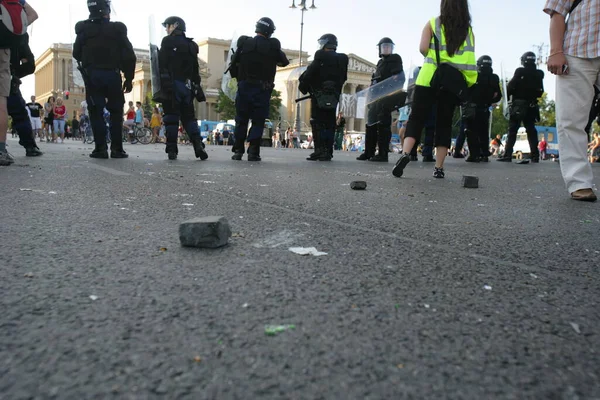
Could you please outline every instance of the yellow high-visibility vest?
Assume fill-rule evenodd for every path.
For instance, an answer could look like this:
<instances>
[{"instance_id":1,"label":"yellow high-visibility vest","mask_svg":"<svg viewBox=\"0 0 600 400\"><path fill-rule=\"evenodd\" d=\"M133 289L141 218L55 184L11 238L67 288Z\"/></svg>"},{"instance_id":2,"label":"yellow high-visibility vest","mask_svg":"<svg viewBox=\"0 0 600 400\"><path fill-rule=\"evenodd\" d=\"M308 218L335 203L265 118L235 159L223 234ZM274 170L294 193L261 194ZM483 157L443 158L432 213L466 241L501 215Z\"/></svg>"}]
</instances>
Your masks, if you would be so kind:
<instances>
[{"instance_id":1,"label":"yellow high-visibility vest","mask_svg":"<svg viewBox=\"0 0 600 400\"><path fill-rule=\"evenodd\" d=\"M430 19L431 28L433 32L437 37L439 41L439 49L440 63L447 63L461 71L469 87L473 86L477 81L478 75L475 55L474 38L472 30L470 27L466 40L452 57L448 55L446 43L445 33L439 17ZM435 46L435 41L432 35L428 53L424 61L424 64L420 71L416 81L416 85L430 87L430 83L437 68L437 62Z\"/></svg>"}]
</instances>

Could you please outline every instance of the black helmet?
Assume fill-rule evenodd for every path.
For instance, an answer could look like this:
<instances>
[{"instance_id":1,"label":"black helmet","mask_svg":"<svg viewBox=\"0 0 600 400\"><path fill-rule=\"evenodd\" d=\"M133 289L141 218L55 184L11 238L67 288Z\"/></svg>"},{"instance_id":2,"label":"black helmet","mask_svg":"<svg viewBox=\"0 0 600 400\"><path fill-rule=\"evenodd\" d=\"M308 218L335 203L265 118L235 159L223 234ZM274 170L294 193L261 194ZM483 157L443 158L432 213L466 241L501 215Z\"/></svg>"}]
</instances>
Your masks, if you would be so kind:
<instances>
[{"instance_id":1,"label":"black helmet","mask_svg":"<svg viewBox=\"0 0 600 400\"><path fill-rule=\"evenodd\" d=\"M89 16L90 19L99 19L111 14L110 0L87 0L87 4L90 15Z\"/></svg>"},{"instance_id":2,"label":"black helmet","mask_svg":"<svg viewBox=\"0 0 600 400\"><path fill-rule=\"evenodd\" d=\"M536 64L537 58L534 52L527 52L522 55L521 59L521 63L524 67L527 66L535 66Z\"/></svg>"},{"instance_id":3,"label":"black helmet","mask_svg":"<svg viewBox=\"0 0 600 400\"><path fill-rule=\"evenodd\" d=\"M270 18L266 17L263 17L258 20L256 24L255 33L259 33L264 35L269 38L274 32L276 28L275 27L274 23Z\"/></svg>"},{"instance_id":4,"label":"black helmet","mask_svg":"<svg viewBox=\"0 0 600 400\"><path fill-rule=\"evenodd\" d=\"M319 43L321 49L331 49L336 50L337 48L338 43L337 38L335 35L331 34L328 33L323 35L318 39L318 43Z\"/></svg>"},{"instance_id":5,"label":"black helmet","mask_svg":"<svg viewBox=\"0 0 600 400\"><path fill-rule=\"evenodd\" d=\"M162 24L165 28L169 25L173 25L177 28L174 29L184 32L186 31L186 26L185 21L181 18L176 16L172 16L167 18L166 18L164 22Z\"/></svg>"},{"instance_id":6,"label":"black helmet","mask_svg":"<svg viewBox=\"0 0 600 400\"><path fill-rule=\"evenodd\" d=\"M381 57L384 55L389 55L393 53L395 43L388 37L385 37L381 39L377 45L379 50L379 57ZM384 48L387 51L383 51Z\"/></svg>"},{"instance_id":7,"label":"black helmet","mask_svg":"<svg viewBox=\"0 0 600 400\"><path fill-rule=\"evenodd\" d=\"M477 60L477 66L479 70L484 69L482 68L487 68L491 69L492 67L492 60L490 56L484 55Z\"/></svg>"}]
</instances>

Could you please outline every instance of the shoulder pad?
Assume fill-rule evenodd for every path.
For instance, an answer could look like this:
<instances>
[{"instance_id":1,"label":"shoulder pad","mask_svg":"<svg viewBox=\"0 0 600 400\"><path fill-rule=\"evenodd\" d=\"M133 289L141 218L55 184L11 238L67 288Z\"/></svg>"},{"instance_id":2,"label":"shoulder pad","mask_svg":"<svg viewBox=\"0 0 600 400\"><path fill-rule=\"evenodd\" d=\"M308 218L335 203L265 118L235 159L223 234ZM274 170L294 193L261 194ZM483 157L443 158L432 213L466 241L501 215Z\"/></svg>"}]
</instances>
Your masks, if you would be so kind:
<instances>
[{"instance_id":1,"label":"shoulder pad","mask_svg":"<svg viewBox=\"0 0 600 400\"><path fill-rule=\"evenodd\" d=\"M80 21L76 23L75 28L75 33L78 34L82 33L84 31L86 23L86 21Z\"/></svg>"},{"instance_id":2,"label":"shoulder pad","mask_svg":"<svg viewBox=\"0 0 600 400\"><path fill-rule=\"evenodd\" d=\"M348 64L349 60L348 56L346 54L342 53L337 53L339 58L345 63Z\"/></svg>"},{"instance_id":3,"label":"shoulder pad","mask_svg":"<svg viewBox=\"0 0 600 400\"><path fill-rule=\"evenodd\" d=\"M125 24L121 22L111 22L112 25L113 23L115 27L117 31L117 32L122 33L126 35L127 33L127 28Z\"/></svg>"},{"instance_id":4,"label":"shoulder pad","mask_svg":"<svg viewBox=\"0 0 600 400\"><path fill-rule=\"evenodd\" d=\"M238 38L237 45L238 48L243 46L243 44L251 37L244 35L243 35Z\"/></svg>"},{"instance_id":5,"label":"shoulder pad","mask_svg":"<svg viewBox=\"0 0 600 400\"><path fill-rule=\"evenodd\" d=\"M321 59L322 59L325 52L324 50L320 49L316 51L314 56L314 60Z\"/></svg>"},{"instance_id":6,"label":"shoulder pad","mask_svg":"<svg viewBox=\"0 0 600 400\"><path fill-rule=\"evenodd\" d=\"M198 54L199 52L199 48L198 44L191 39L188 38L190 50L192 54Z\"/></svg>"},{"instance_id":7,"label":"shoulder pad","mask_svg":"<svg viewBox=\"0 0 600 400\"><path fill-rule=\"evenodd\" d=\"M538 71L537 74L543 79L545 75L544 73L545 72L539 69L536 71Z\"/></svg>"},{"instance_id":8,"label":"shoulder pad","mask_svg":"<svg viewBox=\"0 0 600 400\"><path fill-rule=\"evenodd\" d=\"M271 44L272 49L276 50L280 50L281 48L281 44L279 40L275 38L271 38L269 39Z\"/></svg>"},{"instance_id":9,"label":"shoulder pad","mask_svg":"<svg viewBox=\"0 0 600 400\"><path fill-rule=\"evenodd\" d=\"M389 56L390 61L391 60L396 61L401 61L402 59L399 54L394 53Z\"/></svg>"}]
</instances>

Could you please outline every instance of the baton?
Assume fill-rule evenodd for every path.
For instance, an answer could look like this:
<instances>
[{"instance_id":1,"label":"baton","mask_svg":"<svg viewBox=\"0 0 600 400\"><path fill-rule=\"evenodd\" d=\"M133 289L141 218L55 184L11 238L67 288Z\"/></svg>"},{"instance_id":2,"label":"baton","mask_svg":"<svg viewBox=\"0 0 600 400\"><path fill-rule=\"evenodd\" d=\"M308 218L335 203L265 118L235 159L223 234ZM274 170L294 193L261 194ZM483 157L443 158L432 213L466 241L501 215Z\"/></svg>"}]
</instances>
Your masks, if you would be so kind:
<instances>
[{"instance_id":1,"label":"baton","mask_svg":"<svg viewBox=\"0 0 600 400\"><path fill-rule=\"evenodd\" d=\"M309 95L296 99L295 100L296 103L306 100L311 98L311 95Z\"/></svg>"}]
</instances>

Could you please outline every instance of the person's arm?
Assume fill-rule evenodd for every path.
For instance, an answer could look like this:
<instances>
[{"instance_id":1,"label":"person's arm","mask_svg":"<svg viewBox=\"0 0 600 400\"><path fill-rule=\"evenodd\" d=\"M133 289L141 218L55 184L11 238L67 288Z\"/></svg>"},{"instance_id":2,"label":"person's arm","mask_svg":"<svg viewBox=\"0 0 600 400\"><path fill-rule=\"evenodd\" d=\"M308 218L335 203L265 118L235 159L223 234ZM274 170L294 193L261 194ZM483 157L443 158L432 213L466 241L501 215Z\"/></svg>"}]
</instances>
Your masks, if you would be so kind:
<instances>
[{"instance_id":1,"label":"person's arm","mask_svg":"<svg viewBox=\"0 0 600 400\"><path fill-rule=\"evenodd\" d=\"M550 55L547 64L548 71L556 75L568 74L568 63L563 51L563 45L566 29L565 16L551 9L550 14Z\"/></svg>"},{"instance_id":2,"label":"person's arm","mask_svg":"<svg viewBox=\"0 0 600 400\"><path fill-rule=\"evenodd\" d=\"M27 17L28 25L30 25L35 21L38 19L38 15L36 11L26 2L23 5L24 10Z\"/></svg>"},{"instance_id":3,"label":"person's arm","mask_svg":"<svg viewBox=\"0 0 600 400\"><path fill-rule=\"evenodd\" d=\"M431 25L428 21L422 32L421 40L419 48L420 53L424 56L428 56L427 55L429 51L430 43L433 36L433 33L431 29Z\"/></svg>"}]
</instances>

